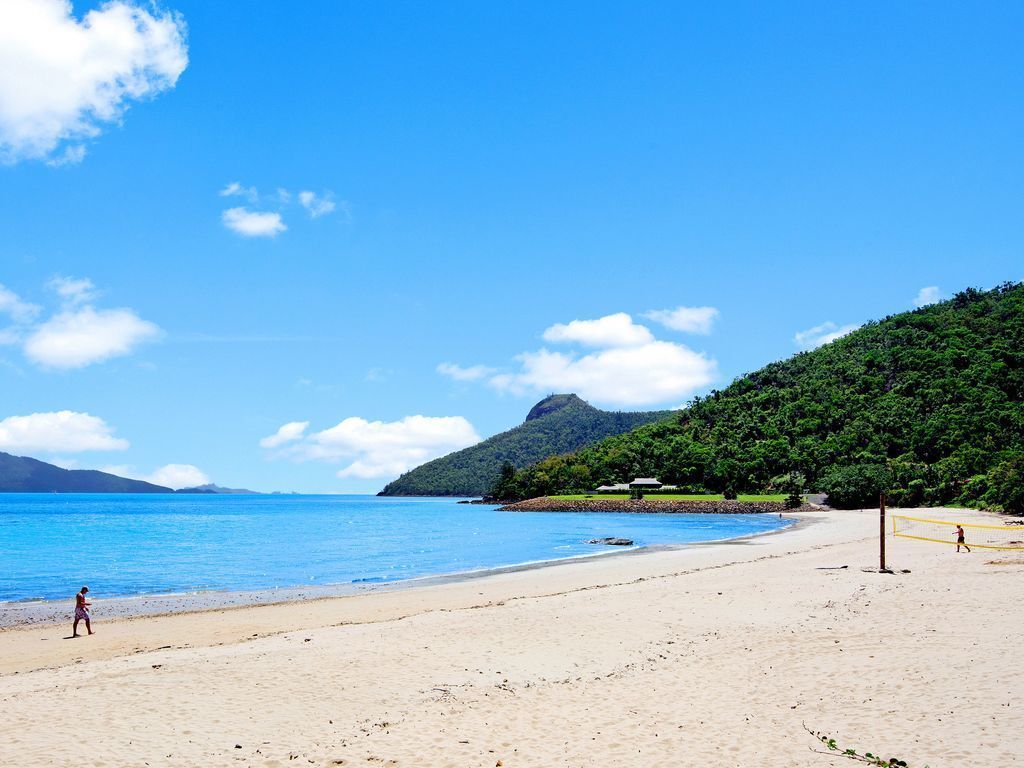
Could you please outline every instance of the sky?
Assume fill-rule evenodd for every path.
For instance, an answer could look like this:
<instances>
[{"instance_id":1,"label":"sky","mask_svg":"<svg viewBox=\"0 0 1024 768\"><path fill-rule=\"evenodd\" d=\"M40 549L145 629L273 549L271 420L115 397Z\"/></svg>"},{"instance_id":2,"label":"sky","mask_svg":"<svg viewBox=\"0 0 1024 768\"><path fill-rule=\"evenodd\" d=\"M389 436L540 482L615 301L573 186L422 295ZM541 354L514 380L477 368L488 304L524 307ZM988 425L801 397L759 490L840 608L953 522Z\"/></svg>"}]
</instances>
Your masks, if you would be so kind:
<instances>
[{"instance_id":1,"label":"sky","mask_svg":"<svg viewBox=\"0 0 1024 768\"><path fill-rule=\"evenodd\" d=\"M480 3L268 2L0 0L0 451L182 487L208 481L263 491L372 492L414 465L518 424L545 394L572 391L611 411L672 408L772 361L832 340L868 321L947 298L957 291L1024 279L1024 7L1017 3Z\"/></svg>"}]
</instances>

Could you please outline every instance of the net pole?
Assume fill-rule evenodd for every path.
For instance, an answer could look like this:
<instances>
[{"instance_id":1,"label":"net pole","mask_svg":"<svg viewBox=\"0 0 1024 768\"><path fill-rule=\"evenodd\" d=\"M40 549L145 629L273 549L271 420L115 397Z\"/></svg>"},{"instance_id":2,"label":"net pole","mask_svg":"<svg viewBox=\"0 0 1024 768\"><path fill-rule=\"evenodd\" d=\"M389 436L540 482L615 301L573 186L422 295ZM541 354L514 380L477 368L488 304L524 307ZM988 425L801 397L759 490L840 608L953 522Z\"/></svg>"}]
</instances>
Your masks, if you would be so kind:
<instances>
[{"instance_id":1,"label":"net pole","mask_svg":"<svg viewBox=\"0 0 1024 768\"><path fill-rule=\"evenodd\" d=\"M886 565L885 539L886 501L886 495L884 492L880 494L879 503L880 516L879 519L879 537L880 571L886 571Z\"/></svg>"}]
</instances>

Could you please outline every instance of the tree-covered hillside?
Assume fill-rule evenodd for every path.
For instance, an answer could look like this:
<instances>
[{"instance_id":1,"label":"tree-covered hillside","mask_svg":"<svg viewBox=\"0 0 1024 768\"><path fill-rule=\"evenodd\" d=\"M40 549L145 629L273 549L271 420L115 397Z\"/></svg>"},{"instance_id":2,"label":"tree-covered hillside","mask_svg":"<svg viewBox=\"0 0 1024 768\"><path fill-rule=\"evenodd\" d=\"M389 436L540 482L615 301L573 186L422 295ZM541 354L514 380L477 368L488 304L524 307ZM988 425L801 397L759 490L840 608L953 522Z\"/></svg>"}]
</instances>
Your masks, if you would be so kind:
<instances>
[{"instance_id":1,"label":"tree-covered hillside","mask_svg":"<svg viewBox=\"0 0 1024 768\"><path fill-rule=\"evenodd\" d=\"M958 503L1024 512L1024 284L1007 284L986 293L970 289L945 302L872 322L839 340L744 376L722 391L716 391L668 419L604 441L573 454L550 458L504 479L494 491L503 498L520 498L585 490L602 483L620 482L635 476L650 476L697 491L761 492L786 486L790 473L799 473L806 488L827 492L836 506L858 506L872 501L882 489L899 505Z\"/></svg>"},{"instance_id":2,"label":"tree-covered hillside","mask_svg":"<svg viewBox=\"0 0 1024 768\"><path fill-rule=\"evenodd\" d=\"M0 492L33 492L98 493L172 493L171 489L146 482L124 478L95 470L69 470L28 457L19 457L0 452Z\"/></svg>"},{"instance_id":3,"label":"tree-covered hillside","mask_svg":"<svg viewBox=\"0 0 1024 768\"><path fill-rule=\"evenodd\" d=\"M623 433L641 425L668 417L671 412L605 412L591 406L573 393L547 397L532 408L523 424L487 439L478 444L421 465L386 486L379 495L406 496L426 495L477 496L487 494L499 478L503 464L508 463L515 467L523 467L546 457L575 450L609 436Z\"/></svg>"}]
</instances>

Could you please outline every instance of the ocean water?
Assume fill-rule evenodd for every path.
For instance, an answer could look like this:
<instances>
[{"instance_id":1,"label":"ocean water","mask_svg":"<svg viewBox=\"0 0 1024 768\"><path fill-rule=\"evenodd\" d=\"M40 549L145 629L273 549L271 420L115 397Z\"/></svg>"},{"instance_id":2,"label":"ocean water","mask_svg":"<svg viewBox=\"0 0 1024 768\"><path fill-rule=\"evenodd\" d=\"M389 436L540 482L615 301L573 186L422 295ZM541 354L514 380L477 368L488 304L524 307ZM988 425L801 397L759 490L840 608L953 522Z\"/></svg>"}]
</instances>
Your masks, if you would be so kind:
<instances>
[{"instance_id":1,"label":"ocean water","mask_svg":"<svg viewBox=\"0 0 1024 768\"><path fill-rule=\"evenodd\" d=\"M771 515L640 515L605 513L508 513L490 506L457 504L453 499L294 495L0 494L0 602L68 598L86 583L96 597L390 581L580 556L613 549L585 543L590 539L612 536L633 539L638 546L719 540L772 531L789 523Z\"/></svg>"}]
</instances>

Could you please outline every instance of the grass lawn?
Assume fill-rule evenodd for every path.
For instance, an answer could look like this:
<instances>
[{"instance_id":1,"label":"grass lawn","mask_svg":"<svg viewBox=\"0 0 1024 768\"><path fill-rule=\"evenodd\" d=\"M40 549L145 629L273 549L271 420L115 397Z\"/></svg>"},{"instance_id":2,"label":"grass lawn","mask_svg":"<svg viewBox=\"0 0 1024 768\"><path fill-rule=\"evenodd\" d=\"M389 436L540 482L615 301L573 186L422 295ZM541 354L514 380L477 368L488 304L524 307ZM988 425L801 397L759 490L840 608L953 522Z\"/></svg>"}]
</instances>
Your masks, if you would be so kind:
<instances>
[{"instance_id":1,"label":"grass lawn","mask_svg":"<svg viewBox=\"0 0 1024 768\"><path fill-rule=\"evenodd\" d=\"M725 499L722 494L648 494L643 497L645 501L672 500L695 501L720 501ZM595 499L625 500L629 498L629 494L604 493L600 494L579 494L557 495L550 497L556 499L572 500ZM738 495L738 501L753 502L782 502L786 499L786 494L768 494L766 495Z\"/></svg>"}]
</instances>

